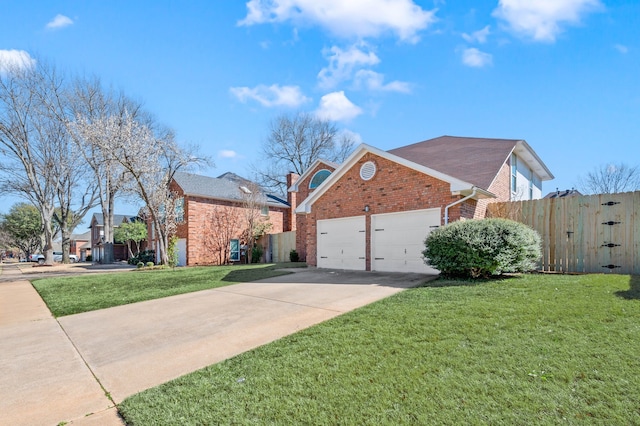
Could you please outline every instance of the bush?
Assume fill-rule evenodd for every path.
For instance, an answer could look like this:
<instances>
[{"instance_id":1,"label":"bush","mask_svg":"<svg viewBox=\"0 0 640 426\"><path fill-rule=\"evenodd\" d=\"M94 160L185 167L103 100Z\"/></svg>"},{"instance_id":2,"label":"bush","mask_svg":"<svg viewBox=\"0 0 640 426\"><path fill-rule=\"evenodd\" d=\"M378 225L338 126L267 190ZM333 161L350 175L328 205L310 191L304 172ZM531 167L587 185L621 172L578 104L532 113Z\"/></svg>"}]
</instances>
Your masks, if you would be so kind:
<instances>
[{"instance_id":1,"label":"bush","mask_svg":"<svg viewBox=\"0 0 640 426\"><path fill-rule=\"evenodd\" d=\"M437 229L430 233L425 242L426 249L423 254L427 263L437 269L445 276L483 278L508 272L527 272L533 270L541 256L541 249L540 238L536 231L521 223L505 219L484 219L459 221Z\"/></svg>"},{"instance_id":2,"label":"bush","mask_svg":"<svg viewBox=\"0 0 640 426\"><path fill-rule=\"evenodd\" d=\"M142 262L137 262L136 266L138 267L136 268L142 268L144 267L144 263Z\"/></svg>"},{"instance_id":3,"label":"bush","mask_svg":"<svg viewBox=\"0 0 640 426\"><path fill-rule=\"evenodd\" d=\"M291 263L292 262L299 262L299 256L296 250L294 249L292 249L289 255Z\"/></svg>"},{"instance_id":4,"label":"bush","mask_svg":"<svg viewBox=\"0 0 640 426\"><path fill-rule=\"evenodd\" d=\"M147 262L146 265L146 267L151 267L155 266L154 262Z\"/></svg>"},{"instance_id":5,"label":"bush","mask_svg":"<svg viewBox=\"0 0 640 426\"><path fill-rule=\"evenodd\" d=\"M252 258L251 263L259 263L262 257L264 251L261 245L255 245L252 249Z\"/></svg>"},{"instance_id":6,"label":"bush","mask_svg":"<svg viewBox=\"0 0 640 426\"><path fill-rule=\"evenodd\" d=\"M133 257L128 260L128 263L133 265L137 265L138 262L143 262L141 263L145 264L149 262L153 262L155 259L155 251L153 250L147 250L140 252L138 255Z\"/></svg>"},{"instance_id":7,"label":"bush","mask_svg":"<svg viewBox=\"0 0 640 426\"><path fill-rule=\"evenodd\" d=\"M92 255L87 255L85 259L87 262L91 262L92 260Z\"/></svg>"}]
</instances>

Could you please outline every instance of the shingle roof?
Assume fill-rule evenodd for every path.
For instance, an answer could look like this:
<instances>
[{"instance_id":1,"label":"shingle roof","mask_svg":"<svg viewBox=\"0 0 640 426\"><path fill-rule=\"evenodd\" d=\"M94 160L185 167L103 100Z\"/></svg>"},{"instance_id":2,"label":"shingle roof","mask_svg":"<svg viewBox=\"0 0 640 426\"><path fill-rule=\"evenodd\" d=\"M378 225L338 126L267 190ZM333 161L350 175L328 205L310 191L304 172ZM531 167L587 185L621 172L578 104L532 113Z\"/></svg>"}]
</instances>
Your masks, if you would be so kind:
<instances>
[{"instance_id":1,"label":"shingle roof","mask_svg":"<svg viewBox=\"0 0 640 426\"><path fill-rule=\"evenodd\" d=\"M444 136L390 150L389 153L471 183L483 189L488 189L500 169L520 140L458 137L452 136Z\"/></svg>"},{"instance_id":2,"label":"shingle roof","mask_svg":"<svg viewBox=\"0 0 640 426\"><path fill-rule=\"evenodd\" d=\"M114 214L114 225L117 226L121 224L125 219L129 221L132 217L136 217L133 215L126 215ZM102 213L94 213L93 216L96 220L97 225L102 226L104 225L104 217ZM91 226L88 227L91 228Z\"/></svg>"},{"instance_id":3,"label":"shingle roof","mask_svg":"<svg viewBox=\"0 0 640 426\"><path fill-rule=\"evenodd\" d=\"M205 176L182 172L177 172L174 176L174 180L182 189L186 195L198 196L208 198L236 201L243 201L242 194L240 187L252 184L252 182L246 179L232 173L226 173L217 178ZM264 193L267 198L267 205L278 207L288 207L288 204L281 195Z\"/></svg>"}]
</instances>

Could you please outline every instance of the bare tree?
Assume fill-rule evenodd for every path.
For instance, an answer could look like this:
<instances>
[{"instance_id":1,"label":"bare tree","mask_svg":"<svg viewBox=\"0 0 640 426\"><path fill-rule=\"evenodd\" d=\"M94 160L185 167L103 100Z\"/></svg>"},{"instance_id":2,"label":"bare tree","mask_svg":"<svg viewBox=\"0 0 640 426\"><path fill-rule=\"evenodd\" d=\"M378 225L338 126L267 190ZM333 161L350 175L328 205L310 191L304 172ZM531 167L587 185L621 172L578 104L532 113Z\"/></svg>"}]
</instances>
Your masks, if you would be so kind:
<instances>
[{"instance_id":1,"label":"bare tree","mask_svg":"<svg viewBox=\"0 0 640 426\"><path fill-rule=\"evenodd\" d=\"M284 193L286 189L286 174L291 171L300 174L304 173L317 159L321 159L334 162L342 162L353 150L354 142L345 132L341 133L333 123L321 119L309 113L297 113L293 115L280 115L270 123L269 135L262 146L262 156L259 166L254 166L254 171L261 186Z\"/></svg>"},{"instance_id":2,"label":"bare tree","mask_svg":"<svg viewBox=\"0 0 640 426\"><path fill-rule=\"evenodd\" d=\"M247 246L247 257L248 263L252 263L253 250L257 239L269 230L271 226L268 216L268 208L266 202L266 197L262 189L257 185L253 183L247 183L247 185L240 187L242 198L242 205L244 216L244 230L242 234ZM267 214L264 214L263 210L267 210Z\"/></svg>"},{"instance_id":3,"label":"bare tree","mask_svg":"<svg viewBox=\"0 0 640 426\"><path fill-rule=\"evenodd\" d=\"M623 163L608 163L600 166L587 174L586 178L582 179L580 186L583 192L587 194L605 194L635 191L640 189L640 166L629 166Z\"/></svg>"},{"instance_id":4,"label":"bare tree","mask_svg":"<svg viewBox=\"0 0 640 426\"><path fill-rule=\"evenodd\" d=\"M60 127L52 119L50 105L59 97L63 81L54 68L38 63L36 65L28 64L10 66L5 64L0 75L0 158L0 181L5 190L17 194L31 202L38 210L41 216L44 245L45 264L53 264L53 218L55 207L55 198L58 182L55 167L59 160L60 136Z\"/></svg>"},{"instance_id":5,"label":"bare tree","mask_svg":"<svg viewBox=\"0 0 640 426\"><path fill-rule=\"evenodd\" d=\"M203 231L203 244L206 249L217 257L217 263L223 265L229 263L230 251L230 242L238 232L238 218L237 209L231 206L217 206L212 211L208 212L206 219L206 224Z\"/></svg>"}]
</instances>

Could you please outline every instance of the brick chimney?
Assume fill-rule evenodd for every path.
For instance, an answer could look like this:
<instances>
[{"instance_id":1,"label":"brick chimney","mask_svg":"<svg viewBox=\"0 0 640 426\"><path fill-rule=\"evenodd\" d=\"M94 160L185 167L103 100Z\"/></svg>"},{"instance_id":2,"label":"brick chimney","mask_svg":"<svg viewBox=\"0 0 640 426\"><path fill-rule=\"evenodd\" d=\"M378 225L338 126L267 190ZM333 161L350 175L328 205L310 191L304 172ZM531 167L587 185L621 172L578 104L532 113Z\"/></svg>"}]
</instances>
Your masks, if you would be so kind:
<instances>
[{"instance_id":1,"label":"brick chimney","mask_svg":"<svg viewBox=\"0 0 640 426\"><path fill-rule=\"evenodd\" d=\"M286 175L287 189L287 202L289 203L290 207L287 217L285 221L284 231L296 231L296 217L295 210L297 207L297 192L292 192L288 190L292 185L296 183L300 176L294 172L290 172Z\"/></svg>"}]
</instances>

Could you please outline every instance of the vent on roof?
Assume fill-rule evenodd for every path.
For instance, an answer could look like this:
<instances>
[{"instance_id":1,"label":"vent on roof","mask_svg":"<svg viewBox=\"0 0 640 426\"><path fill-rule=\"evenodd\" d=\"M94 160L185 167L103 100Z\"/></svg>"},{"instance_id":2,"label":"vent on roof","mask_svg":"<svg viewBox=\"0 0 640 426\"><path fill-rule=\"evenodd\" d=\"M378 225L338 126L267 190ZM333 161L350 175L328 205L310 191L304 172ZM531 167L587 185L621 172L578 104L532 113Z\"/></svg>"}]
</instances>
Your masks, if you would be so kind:
<instances>
[{"instance_id":1,"label":"vent on roof","mask_svg":"<svg viewBox=\"0 0 640 426\"><path fill-rule=\"evenodd\" d=\"M373 178L376 172L376 167L375 163L371 161L368 161L362 165L360 171L360 176L363 180L367 181Z\"/></svg>"},{"instance_id":2,"label":"vent on roof","mask_svg":"<svg viewBox=\"0 0 640 426\"><path fill-rule=\"evenodd\" d=\"M246 194L251 194L251 190L245 186L240 186L240 190Z\"/></svg>"}]
</instances>

